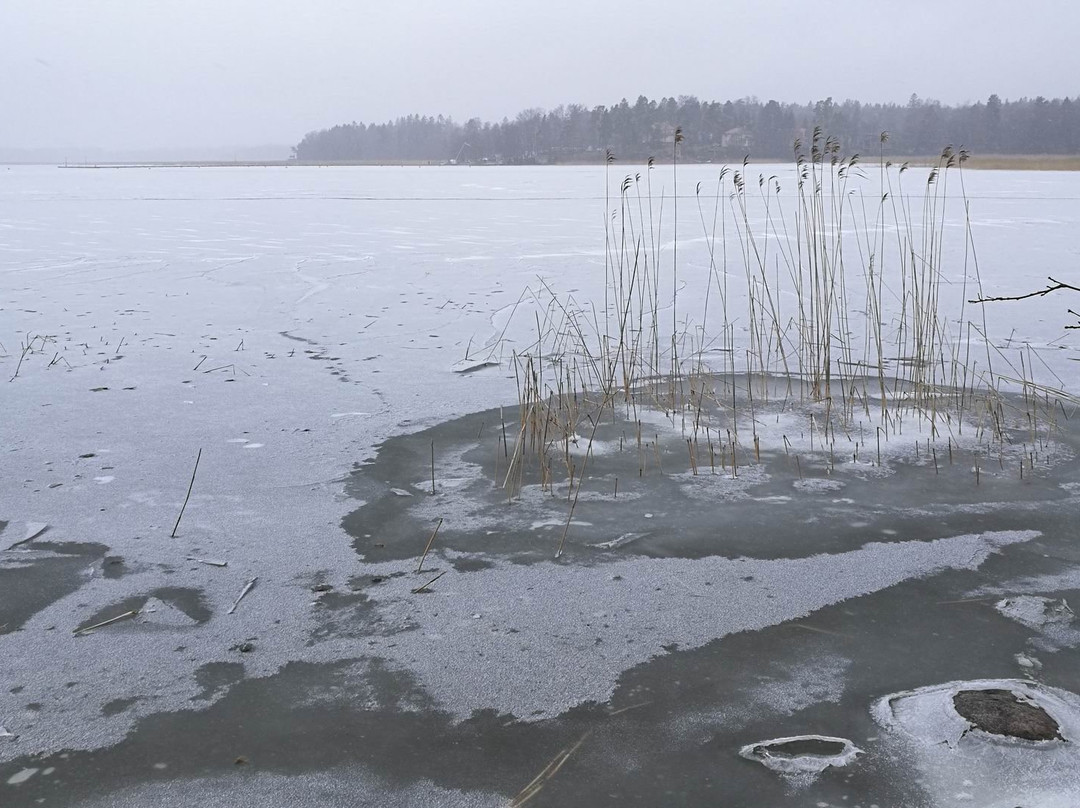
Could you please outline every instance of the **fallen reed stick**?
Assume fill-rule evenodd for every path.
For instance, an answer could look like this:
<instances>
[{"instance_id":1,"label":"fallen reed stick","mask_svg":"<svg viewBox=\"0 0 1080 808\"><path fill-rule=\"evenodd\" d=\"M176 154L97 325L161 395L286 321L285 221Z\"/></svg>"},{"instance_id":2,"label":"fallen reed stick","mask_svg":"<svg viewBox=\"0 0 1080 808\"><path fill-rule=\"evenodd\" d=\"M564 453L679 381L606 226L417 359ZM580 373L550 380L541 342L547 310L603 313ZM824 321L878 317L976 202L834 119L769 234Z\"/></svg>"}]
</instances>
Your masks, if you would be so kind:
<instances>
[{"instance_id":1,"label":"fallen reed stick","mask_svg":"<svg viewBox=\"0 0 1080 808\"><path fill-rule=\"evenodd\" d=\"M226 613L233 614L240 603L255 586L259 578L256 576L247 581L243 589Z\"/></svg>"},{"instance_id":2,"label":"fallen reed stick","mask_svg":"<svg viewBox=\"0 0 1080 808\"><path fill-rule=\"evenodd\" d=\"M572 746L562 750L554 757L542 771L513 798L509 804L509 808L519 808L527 803L537 795L551 778L555 776L562 767L585 741L592 732L587 732Z\"/></svg>"},{"instance_id":3,"label":"fallen reed stick","mask_svg":"<svg viewBox=\"0 0 1080 808\"><path fill-rule=\"evenodd\" d=\"M421 586L411 590L411 594L418 594L422 593L430 587L434 583L446 574L447 571L444 570L427 582Z\"/></svg>"},{"instance_id":4,"label":"fallen reed stick","mask_svg":"<svg viewBox=\"0 0 1080 808\"><path fill-rule=\"evenodd\" d=\"M89 633L96 629L104 627L120 621L134 617L140 614L140 610L136 609L121 614L87 627L74 630L72 634L79 635Z\"/></svg>"}]
</instances>

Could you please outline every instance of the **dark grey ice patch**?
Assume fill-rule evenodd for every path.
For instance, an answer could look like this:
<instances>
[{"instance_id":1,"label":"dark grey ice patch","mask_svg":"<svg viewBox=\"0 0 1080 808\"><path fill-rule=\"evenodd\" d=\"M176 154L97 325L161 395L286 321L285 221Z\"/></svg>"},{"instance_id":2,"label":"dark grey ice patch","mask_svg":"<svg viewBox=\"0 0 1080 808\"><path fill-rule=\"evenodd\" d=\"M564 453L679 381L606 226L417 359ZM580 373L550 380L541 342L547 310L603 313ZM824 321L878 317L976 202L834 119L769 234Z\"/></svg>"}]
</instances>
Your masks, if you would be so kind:
<instances>
[{"instance_id":1,"label":"dark grey ice patch","mask_svg":"<svg viewBox=\"0 0 1080 808\"><path fill-rule=\"evenodd\" d=\"M132 611L139 612L143 619L135 622L140 623L164 622L160 619L161 605L146 607L152 601L159 601L177 610L187 617L192 624L200 624L208 621L213 613L206 604L202 590L184 587L158 587L145 594L133 596L99 610L80 624L75 631L80 632L89 627Z\"/></svg>"},{"instance_id":2,"label":"dark grey ice patch","mask_svg":"<svg viewBox=\"0 0 1080 808\"><path fill-rule=\"evenodd\" d=\"M1080 589L1080 565L1073 565L1058 572L1035 576L1027 576L1012 578L1000 584L986 585L973 590L968 594L972 597L977 597L985 595L1014 595L1020 593L1047 593L1067 590Z\"/></svg>"},{"instance_id":3,"label":"dark grey ice patch","mask_svg":"<svg viewBox=\"0 0 1080 808\"><path fill-rule=\"evenodd\" d=\"M117 556L108 556L102 560L102 574L107 579L114 579L122 577L130 571L126 565L123 557Z\"/></svg>"},{"instance_id":4,"label":"dark grey ice patch","mask_svg":"<svg viewBox=\"0 0 1080 808\"><path fill-rule=\"evenodd\" d=\"M90 579L85 574L87 568L105 556L109 548L100 544L60 543L35 543L29 549L0 553L0 635L16 631L37 613L75 591Z\"/></svg>"},{"instance_id":5,"label":"dark grey ice patch","mask_svg":"<svg viewBox=\"0 0 1080 808\"><path fill-rule=\"evenodd\" d=\"M202 689L201 693L193 697L191 701L207 701L212 700L230 687L243 679L245 668L243 664L238 662L211 662L203 665L195 671L195 680Z\"/></svg>"},{"instance_id":6,"label":"dark grey ice patch","mask_svg":"<svg viewBox=\"0 0 1080 808\"><path fill-rule=\"evenodd\" d=\"M752 687L739 688L725 696L720 705L706 710L683 712L664 724L662 729L676 737L689 737L704 743L720 729L736 727L763 715L791 715L820 703L838 703L844 695L846 680L852 664L850 659L834 655L816 655L802 660L789 668L772 659L757 674L757 680Z\"/></svg>"},{"instance_id":7,"label":"dark grey ice patch","mask_svg":"<svg viewBox=\"0 0 1080 808\"><path fill-rule=\"evenodd\" d=\"M126 698L115 699L103 705L101 713L105 717L109 717L121 713L140 700L136 697Z\"/></svg>"}]
</instances>

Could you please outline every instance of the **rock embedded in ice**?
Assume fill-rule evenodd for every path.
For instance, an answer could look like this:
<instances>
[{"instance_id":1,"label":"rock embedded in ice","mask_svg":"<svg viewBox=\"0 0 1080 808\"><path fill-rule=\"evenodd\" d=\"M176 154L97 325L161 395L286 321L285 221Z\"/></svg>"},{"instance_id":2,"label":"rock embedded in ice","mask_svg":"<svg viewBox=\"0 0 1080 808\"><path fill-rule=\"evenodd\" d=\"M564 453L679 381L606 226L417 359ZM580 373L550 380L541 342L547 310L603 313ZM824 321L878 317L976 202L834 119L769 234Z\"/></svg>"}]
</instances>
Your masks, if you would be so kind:
<instances>
[{"instance_id":1,"label":"rock embedded in ice","mask_svg":"<svg viewBox=\"0 0 1080 808\"><path fill-rule=\"evenodd\" d=\"M955 804L959 793L979 808L1014 808L1018 806L1075 807L1080 790L1080 750L1075 742L1080 736L1080 695L1018 678L951 682L893 694L877 700L872 707L873 718L888 731L880 739L881 752L908 767L915 765L921 786L928 792L929 805L946 806Z\"/></svg>"},{"instance_id":2,"label":"rock embedded in ice","mask_svg":"<svg viewBox=\"0 0 1080 808\"><path fill-rule=\"evenodd\" d=\"M1070 692L1019 679L1003 679L953 682L890 695L878 700L871 709L875 719L886 728L903 731L912 738L933 745L945 745L954 749L978 730L980 737L997 736L1030 741L1074 740L1080 737L1080 697Z\"/></svg>"},{"instance_id":3,"label":"rock embedded in ice","mask_svg":"<svg viewBox=\"0 0 1080 808\"><path fill-rule=\"evenodd\" d=\"M739 752L742 757L759 762L768 768L783 774L798 775L817 774L830 767L840 767L851 764L862 751L848 739L818 735L803 735L768 740L742 747Z\"/></svg>"},{"instance_id":4,"label":"rock embedded in ice","mask_svg":"<svg viewBox=\"0 0 1080 808\"><path fill-rule=\"evenodd\" d=\"M993 734L1033 741L1061 740L1059 724L1043 707L1028 700L1007 689L962 690L954 694L953 703L955 711L970 722L974 728Z\"/></svg>"}]
</instances>

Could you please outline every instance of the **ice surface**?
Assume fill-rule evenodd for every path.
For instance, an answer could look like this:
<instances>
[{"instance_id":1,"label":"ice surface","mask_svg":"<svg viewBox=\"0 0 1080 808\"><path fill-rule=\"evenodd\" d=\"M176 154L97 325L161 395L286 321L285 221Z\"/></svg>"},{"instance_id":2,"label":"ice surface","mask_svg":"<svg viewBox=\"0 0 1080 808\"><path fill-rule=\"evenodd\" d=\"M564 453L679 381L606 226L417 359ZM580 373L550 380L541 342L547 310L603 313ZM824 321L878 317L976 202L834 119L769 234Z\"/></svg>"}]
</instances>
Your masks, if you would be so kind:
<instances>
[{"instance_id":1,"label":"ice surface","mask_svg":"<svg viewBox=\"0 0 1080 808\"><path fill-rule=\"evenodd\" d=\"M157 598L149 598L140 610L139 621L143 623L180 628L196 626L198 622L176 607Z\"/></svg>"},{"instance_id":2,"label":"ice surface","mask_svg":"<svg viewBox=\"0 0 1080 808\"><path fill-rule=\"evenodd\" d=\"M1052 600L1044 597L1024 595L1011 598L1007 598L997 602L994 607L1005 616L1030 627L1042 628L1050 626L1067 626L1074 621L1075 615L1065 599Z\"/></svg>"},{"instance_id":3,"label":"ice surface","mask_svg":"<svg viewBox=\"0 0 1080 808\"><path fill-rule=\"evenodd\" d=\"M467 573L429 563L433 569L446 570L431 596L412 597L413 579L388 577L410 567L394 562L374 566L373 572L389 579L366 592L386 628L410 626L410 630L368 640L370 650L417 674L427 690L448 711L462 718L488 706L523 719L558 714L584 702L607 702L621 672L666 652L665 645L689 650L732 633L760 629L804 616L826 606L947 569L975 569L1000 548L1037 538L1032 532L994 532L919 542L870 543L852 552L795 559L765 559L710 557L695 559L651 559L638 557L587 567L550 562L529 565L501 564ZM521 638L521 626L542 625L546 630Z\"/></svg>"},{"instance_id":4,"label":"ice surface","mask_svg":"<svg viewBox=\"0 0 1080 808\"><path fill-rule=\"evenodd\" d=\"M518 386L506 359L536 342L537 300L521 297L539 279L586 305L604 299L602 168L492 169L487 189L467 188L477 172L332 168L67 171L49 167L6 167L0 187L0 369L3 375L1 512L3 548L32 534L29 523L51 526L39 541L100 546L124 560L124 575L104 578L99 557L71 555L72 584L0 640L0 716L19 741L0 745L0 761L60 750L99 749L121 741L140 721L161 712L207 710L231 685L205 694L198 677L203 666L237 661L236 643L258 636L257 650L242 659L246 678L272 677L290 662L331 663L367 654L387 659L404 676L415 675L457 719L484 708L551 714L606 696L636 665L725 636L768 626L910 580L954 570L981 571L993 552L1035 543L1027 529L1048 500L1042 477L1014 484L995 463L965 499L929 501L934 471L926 463L904 478L917 436L882 448L897 487L879 487L891 518L908 506L913 519L894 540L877 523L846 544L786 553L744 530L726 538L755 542L697 563L656 542L673 534L672 510L722 495L730 506L789 509L819 541L833 538L838 494L872 510L882 505L867 493L870 419L853 427L861 461L793 471L747 469L743 482L672 477L680 498L651 496L620 480L634 526L596 526L595 544L642 532L634 541L591 551L613 558L581 568L553 563L518 565L499 557L485 570L449 570L429 595L413 595L411 576L363 587L375 620L327 633L327 610L311 605L315 580L351 593L350 580L410 570L406 562L364 563L340 522L361 504L343 495L343 485L388 439L503 404L512 425ZM1000 295L1042 287L1047 272L1074 265L1080 176L1059 171L1032 185L1030 174L990 172L966 176L984 287ZM1040 380L1055 384L1075 376L1076 342L1061 331L1066 306L1048 298L988 310L995 363L1019 365L1022 348ZM394 486L417 491L399 501L479 536L507 522L490 508L456 512L441 507L485 475L480 462L439 454L437 497L427 499L426 457ZM73 640L70 632L87 617L131 598L142 598L164 584L198 591L211 617L197 626L117 624ZM362 771L355 793L388 804L491 804L490 793L463 794L428 783L403 791ZM259 776L236 788L243 800L282 805L344 781L333 771L311 783ZM132 805L237 802L210 781L131 789L121 796ZM950 208L943 295L957 301L976 279L963 277L962 204ZM756 426L774 461L788 438L795 453L809 450L809 425L800 411ZM58 552L5 553L0 570L55 581ZM940 519L959 511L1006 520L1014 531L939 530ZM777 703L834 699L841 690L802 685L771 682ZM519 504L522 523L551 519L551 496L526 486ZM680 244L680 255L706 278L706 247L699 239ZM718 166L680 167L680 186L715 180ZM205 450L176 539L170 539L199 447ZM644 418L677 446L684 427L660 413ZM614 480L583 489L579 507L602 506ZM430 564L439 570L483 555L456 556L437 547ZM233 616L223 614L247 579L261 579ZM687 287L677 312L694 328L696 297ZM697 211L679 203L680 232L695 233ZM1059 570L1024 570L1025 576L1066 585ZM40 336L13 381L20 343ZM188 554L228 560L227 569L188 562ZM121 714L102 715L106 703L139 698ZM994 595L1053 592L1013 586Z\"/></svg>"},{"instance_id":5,"label":"ice surface","mask_svg":"<svg viewBox=\"0 0 1080 808\"><path fill-rule=\"evenodd\" d=\"M1001 614L1030 628L1038 629L1040 636L1034 645L1041 650L1052 651L1060 648L1080 645L1080 630L1075 625L1075 616L1067 601L1063 598L1055 599L1034 595L1020 595L1003 599L995 603L995 607Z\"/></svg>"}]
</instances>

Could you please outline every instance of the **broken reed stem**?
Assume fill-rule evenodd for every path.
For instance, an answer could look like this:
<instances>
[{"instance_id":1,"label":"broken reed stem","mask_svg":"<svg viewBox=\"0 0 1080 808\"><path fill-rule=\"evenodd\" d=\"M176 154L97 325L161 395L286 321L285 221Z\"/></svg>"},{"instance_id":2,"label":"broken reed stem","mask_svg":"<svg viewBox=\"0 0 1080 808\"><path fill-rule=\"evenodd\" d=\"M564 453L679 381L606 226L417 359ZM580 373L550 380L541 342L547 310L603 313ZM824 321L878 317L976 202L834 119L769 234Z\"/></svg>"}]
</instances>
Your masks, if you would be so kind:
<instances>
[{"instance_id":1,"label":"broken reed stem","mask_svg":"<svg viewBox=\"0 0 1080 808\"><path fill-rule=\"evenodd\" d=\"M201 447L198 451L196 462L183 504L173 529L169 538L175 538L180 521L188 503L191 494L201 455Z\"/></svg>"},{"instance_id":2,"label":"broken reed stem","mask_svg":"<svg viewBox=\"0 0 1080 808\"><path fill-rule=\"evenodd\" d=\"M18 376L21 365L30 347L29 344L26 345L21 353L20 358L15 371L13 375L9 380L9 382L13 381Z\"/></svg>"},{"instance_id":3,"label":"broken reed stem","mask_svg":"<svg viewBox=\"0 0 1080 808\"><path fill-rule=\"evenodd\" d=\"M436 493L435 472L434 443L433 439L431 442L431 477L432 485L431 492L433 495Z\"/></svg>"},{"instance_id":4,"label":"broken reed stem","mask_svg":"<svg viewBox=\"0 0 1080 808\"><path fill-rule=\"evenodd\" d=\"M416 572L419 573L422 569L424 561L432 546L436 536L443 522L443 518L439 518L438 522L430 537L426 545L418 565Z\"/></svg>"},{"instance_id":5,"label":"broken reed stem","mask_svg":"<svg viewBox=\"0 0 1080 808\"><path fill-rule=\"evenodd\" d=\"M257 576L248 580L240 593L227 612L229 614L233 614L240 603L255 586L258 580Z\"/></svg>"}]
</instances>

